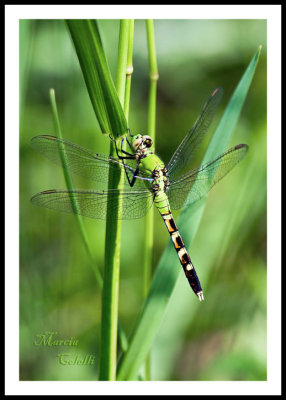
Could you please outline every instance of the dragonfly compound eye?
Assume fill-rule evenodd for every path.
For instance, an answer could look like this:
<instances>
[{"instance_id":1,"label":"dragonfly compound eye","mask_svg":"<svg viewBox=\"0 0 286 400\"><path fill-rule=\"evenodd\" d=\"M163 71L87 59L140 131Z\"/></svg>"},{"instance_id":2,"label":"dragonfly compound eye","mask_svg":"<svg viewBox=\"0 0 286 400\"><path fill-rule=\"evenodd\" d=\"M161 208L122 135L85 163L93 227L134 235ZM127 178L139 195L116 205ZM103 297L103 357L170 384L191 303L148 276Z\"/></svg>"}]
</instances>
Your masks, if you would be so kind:
<instances>
[{"instance_id":1,"label":"dragonfly compound eye","mask_svg":"<svg viewBox=\"0 0 286 400\"><path fill-rule=\"evenodd\" d=\"M144 143L148 148L151 147L153 142L152 143L152 138L149 136L146 135L142 138L144 139Z\"/></svg>"}]
</instances>

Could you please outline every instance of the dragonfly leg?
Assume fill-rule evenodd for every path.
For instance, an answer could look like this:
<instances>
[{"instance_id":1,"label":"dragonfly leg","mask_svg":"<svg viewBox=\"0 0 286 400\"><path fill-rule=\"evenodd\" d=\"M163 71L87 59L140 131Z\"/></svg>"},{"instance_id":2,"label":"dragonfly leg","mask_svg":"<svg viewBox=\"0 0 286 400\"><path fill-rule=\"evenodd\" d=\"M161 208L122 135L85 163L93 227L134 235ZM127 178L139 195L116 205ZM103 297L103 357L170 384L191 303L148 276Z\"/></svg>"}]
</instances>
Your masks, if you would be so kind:
<instances>
[{"instance_id":1,"label":"dragonfly leg","mask_svg":"<svg viewBox=\"0 0 286 400\"><path fill-rule=\"evenodd\" d=\"M130 137L133 137L133 134L132 136L131 131L129 127L128 129L128 133Z\"/></svg>"},{"instance_id":2,"label":"dragonfly leg","mask_svg":"<svg viewBox=\"0 0 286 400\"><path fill-rule=\"evenodd\" d=\"M131 150L132 148L132 147L129 141L128 142L128 138L126 136L126 141L128 144L130 148Z\"/></svg>"},{"instance_id":3,"label":"dragonfly leg","mask_svg":"<svg viewBox=\"0 0 286 400\"><path fill-rule=\"evenodd\" d=\"M123 156L119 155L119 154L116 141L114 140L116 139L111 138L115 145L115 148L118 159L122 160L122 161L127 179L130 186L131 187L133 187L136 181L136 177L139 171L139 162L137 165L136 169L133 174L132 180L131 181L127 172L127 167L124 161L124 160L133 159L133 160L137 158L136 157L134 154L131 154L123 150L122 147L124 139L122 139L121 146L121 152L127 155L128 156Z\"/></svg>"},{"instance_id":4,"label":"dragonfly leg","mask_svg":"<svg viewBox=\"0 0 286 400\"><path fill-rule=\"evenodd\" d=\"M127 158L122 158L125 172L128 182L131 188L132 187L133 187L136 181L138 172L139 172L139 163L136 168L136 169L133 174L132 177L132 182L130 179L127 172L127 167L125 163L124 164L124 159L129 159Z\"/></svg>"},{"instance_id":5,"label":"dragonfly leg","mask_svg":"<svg viewBox=\"0 0 286 400\"><path fill-rule=\"evenodd\" d=\"M131 182L130 181L128 176L127 176L130 186L133 187L136 181L137 175L139 171L139 165L137 165L137 167L133 175L133 178Z\"/></svg>"},{"instance_id":6,"label":"dragonfly leg","mask_svg":"<svg viewBox=\"0 0 286 400\"><path fill-rule=\"evenodd\" d=\"M129 157L121 156L119 153L117 145L116 140L110 136L110 138L114 143L115 149L117 156L120 160L129 159L134 159L136 158L135 154L133 154L129 153L122 149L123 144L124 140L124 138L122 139L121 144L121 151L122 153L127 155Z\"/></svg>"},{"instance_id":7,"label":"dragonfly leg","mask_svg":"<svg viewBox=\"0 0 286 400\"><path fill-rule=\"evenodd\" d=\"M121 151L122 153L127 155L130 156L134 156L134 154L128 152L123 149L124 137L121 142ZM129 146L131 147L129 142L128 141L126 137L126 140Z\"/></svg>"},{"instance_id":8,"label":"dragonfly leg","mask_svg":"<svg viewBox=\"0 0 286 400\"><path fill-rule=\"evenodd\" d=\"M135 155L134 155L130 153L125 151L126 150L121 150L122 153L127 155L130 157L124 157L120 156L119 155L120 159L127 159L125 158L130 159L135 159Z\"/></svg>"},{"instance_id":9,"label":"dragonfly leg","mask_svg":"<svg viewBox=\"0 0 286 400\"><path fill-rule=\"evenodd\" d=\"M136 168L136 169L132 175L132 179L131 181L127 172L127 167L125 163L124 164L124 159L128 159L129 158L124 158L122 159L125 172L128 182L131 188L132 187L133 187L136 181L138 172L139 172L139 163Z\"/></svg>"}]
</instances>

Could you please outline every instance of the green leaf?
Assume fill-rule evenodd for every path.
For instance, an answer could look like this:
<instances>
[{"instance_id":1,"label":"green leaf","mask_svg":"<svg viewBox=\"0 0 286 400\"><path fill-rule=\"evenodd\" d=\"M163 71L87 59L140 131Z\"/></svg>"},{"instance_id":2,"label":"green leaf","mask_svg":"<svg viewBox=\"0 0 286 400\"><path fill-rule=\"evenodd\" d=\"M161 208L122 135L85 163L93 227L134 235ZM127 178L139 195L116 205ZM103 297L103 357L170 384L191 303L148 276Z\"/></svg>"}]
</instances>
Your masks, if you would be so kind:
<instances>
[{"instance_id":1,"label":"green leaf","mask_svg":"<svg viewBox=\"0 0 286 400\"><path fill-rule=\"evenodd\" d=\"M148 298L146 299L142 313L130 342L129 348L122 360L119 366L117 380L134 380L148 353L159 327L167 305L176 283L179 275L182 271L178 263L177 256L170 241L163 254L156 270ZM204 158L204 162L213 158L225 150L232 135L252 80L258 61L261 48L259 48L242 77L228 105L205 154ZM178 221L179 228L187 248L193 239L198 228L204 209L206 199L202 199L191 207L188 207L183 210ZM194 295L194 302L198 301ZM192 307L192 303L188 306Z\"/></svg>"},{"instance_id":2,"label":"green leaf","mask_svg":"<svg viewBox=\"0 0 286 400\"><path fill-rule=\"evenodd\" d=\"M103 133L111 134L116 139L127 132L128 127L126 119L112 79L105 55L96 21L92 20L66 20L67 24L75 47L80 64L91 101L100 126Z\"/></svg>"}]
</instances>

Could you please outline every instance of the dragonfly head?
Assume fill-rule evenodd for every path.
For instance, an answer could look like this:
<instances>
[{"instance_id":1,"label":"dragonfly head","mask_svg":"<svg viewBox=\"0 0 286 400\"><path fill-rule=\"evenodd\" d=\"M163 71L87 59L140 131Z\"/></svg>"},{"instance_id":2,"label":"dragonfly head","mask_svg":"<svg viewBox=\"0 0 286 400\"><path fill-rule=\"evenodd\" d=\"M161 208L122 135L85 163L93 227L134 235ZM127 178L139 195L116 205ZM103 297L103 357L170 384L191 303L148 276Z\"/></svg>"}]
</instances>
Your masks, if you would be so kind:
<instances>
[{"instance_id":1,"label":"dragonfly head","mask_svg":"<svg viewBox=\"0 0 286 400\"><path fill-rule=\"evenodd\" d=\"M140 149L150 148L152 146L153 142L151 137L147 135L141 135L139 134L132 137L132 139L131 144L134 151L136 151Z\"/></svg>"}]
</instances>

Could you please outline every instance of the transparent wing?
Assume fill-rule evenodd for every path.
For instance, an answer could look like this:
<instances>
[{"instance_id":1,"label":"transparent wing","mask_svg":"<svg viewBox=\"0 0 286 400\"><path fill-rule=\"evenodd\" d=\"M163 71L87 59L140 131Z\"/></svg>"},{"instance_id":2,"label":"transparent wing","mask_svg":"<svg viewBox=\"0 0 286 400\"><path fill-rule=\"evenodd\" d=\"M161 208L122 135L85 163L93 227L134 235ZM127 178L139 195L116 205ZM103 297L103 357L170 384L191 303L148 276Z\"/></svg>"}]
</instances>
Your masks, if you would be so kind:
<instances>
[{"instance_id":1,"label":"transparent wing","mask_svg":"<svg viewBox=\"0 0 286 400\"><path fill-rule=\"evenodd\" d=\"M211 188L229 172L230 172L235 165L244 158L248 150L248 146L243 143L232 148L214 160L207 163L189 172L178 179L170 182L170 186L167 193L171 209L178 209L184 205L190 205L206 195Z\"/></svg>"},{"instance_id":2,"label":"transparent wing","mask_svg":"<svg viewBox=\"0 0 286 400\"><path fill-rule=\"evenodd\" d=\"M49 190L36 194L31 198L31 202L35 205L47 208L61 212L79 214L90 218L99 219L105 219L108 211L111 218L115 214L119 198L119 217L116 219L134 219L143 217L151 207L153 202L153 194L147 189L142 189L119 192L117 189L105 191L77 190ZM106 208L109 203L109 209Z\"/></svg>"},{"instance_id":3,"label":"transparent wing","mask_svg":"<svg viewBox=\"0 0 286 400\"><path fill-rule=\"evenodd\" d=\"M195 150L201 142L210 125L213 118L218 105L222 97L223 93L223 89L221 87L217 87L213 92L205 104L203 108L201 113L197 119L194 125L185 137L173 155L170 161L167 166L169 176L170 180L174 179L180 176L185 168L191 160Z\"/></svg>"},{"instance_id":4,"label":"transparent wing","mask_svg":"<svg viewBox=\"0 0 286 400\"><path fill-rule=\"evenodd\" d=\"M77 174L95 181L104 183L108 182L109 169L117 170L119 173L124 169L124 165L119 159L108 156L98 154L90 151L69 141L52 136L46 135L40 135L31 139L31 146L37 151L51 161L61 166L63 165L63 159L71 172ZM150 179L150 173L141 168L140 169L134 188L140 187L144 188L152 186L152 182ZM125 162L128 175L131 180L137 165L136 160L126 160ZM124 173L125 179L124 184L129 186L129 184L126 176Z\"/></svg>"}]
</instances>

